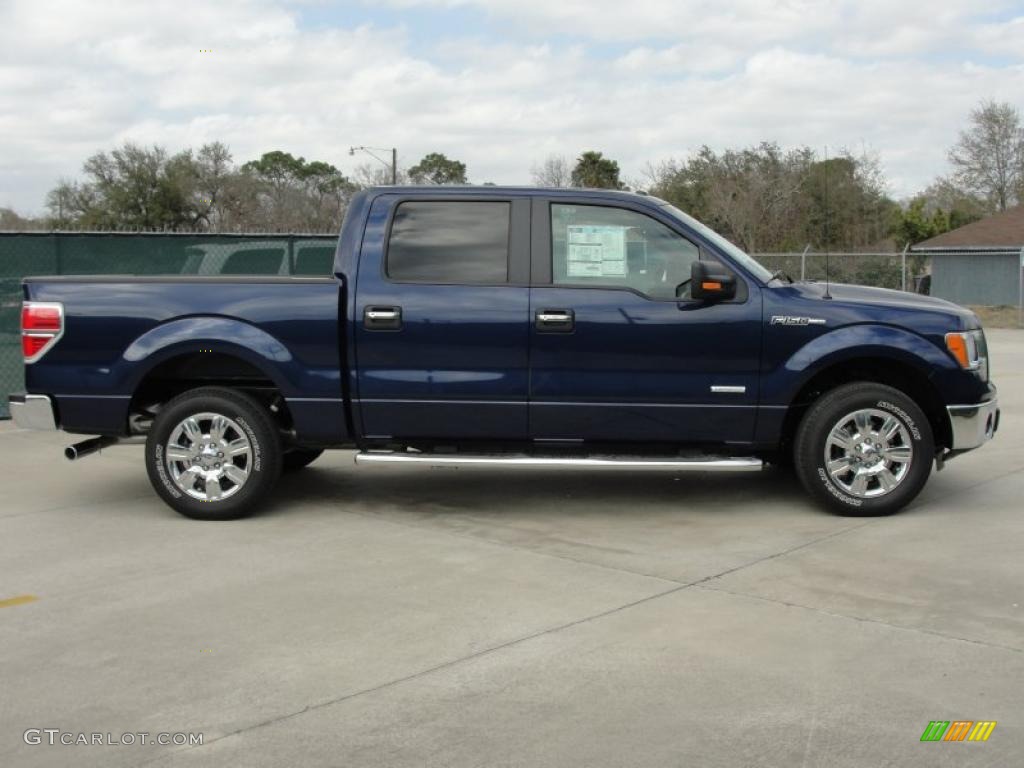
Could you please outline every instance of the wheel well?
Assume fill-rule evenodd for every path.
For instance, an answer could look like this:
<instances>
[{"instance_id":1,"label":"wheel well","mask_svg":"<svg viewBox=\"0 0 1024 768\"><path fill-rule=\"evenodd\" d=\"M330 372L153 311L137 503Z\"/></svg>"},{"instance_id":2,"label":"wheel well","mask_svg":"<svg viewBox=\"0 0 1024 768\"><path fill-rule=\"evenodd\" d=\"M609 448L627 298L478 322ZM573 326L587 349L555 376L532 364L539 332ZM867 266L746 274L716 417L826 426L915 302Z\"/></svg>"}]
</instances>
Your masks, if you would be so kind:
<instances>
[{"instance_id":1,"label":"wheel well","mask_svg":"<svg viewBox=\"0 0 1024 768\"><path fill-rule=\"evenodd\" d=\"M129 410L129 431L134 434L147 432L154 416L166 402L185 391L198 387L216 385L245 391L266 405L283 429L291 429L292 421L286 405L276 385L260 369L248 362L232 355L214 352L207 353L193 352L173 357L160 363L150 370L136 388Z\"/></svg>"},{"instance_id":2,"label":"wheel well","mask_svg":"<svg viewBox=\"0 0 1024 768\"><path fill-rule=\"evenodd\" d=\"M791 445L798 425L807 409L823 394L841 385L857 381L868 381L891 386L903 392L922 408L929 421L937 446L949 446L950 438L944 403L938 392L926 375L911 365L885 358L865 358L840 362L815 374L800 390L788 410L782 433L782 445L785 450Z\"/></svg>"}]
</instances>

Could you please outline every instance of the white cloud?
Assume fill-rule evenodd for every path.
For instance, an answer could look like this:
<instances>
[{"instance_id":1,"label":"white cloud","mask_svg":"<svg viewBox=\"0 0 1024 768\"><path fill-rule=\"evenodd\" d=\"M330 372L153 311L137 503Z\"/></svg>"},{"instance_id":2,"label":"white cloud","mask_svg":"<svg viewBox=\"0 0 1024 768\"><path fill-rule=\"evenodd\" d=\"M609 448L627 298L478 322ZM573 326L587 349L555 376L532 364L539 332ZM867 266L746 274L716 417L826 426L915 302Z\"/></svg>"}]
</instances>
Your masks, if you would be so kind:
<instances>
[{"instance_id":1,"label":"white cloud","mask_svg":"<svg viewBox=\"0 0 1024 768\"><path fill-rule=\"evenodd\" d=\"M920 1L837 3L685 0L620 2L500 0L389 0L393 7L421 5L420 13L447 7L476 6L493 21L494 32L465 37L453 25L451 34L426 41L405 25L383 23L375 12L353 26L304 28L297 17L301 4L265 0L114 2L100 12L92 3L0 0L0 203L29 213L40 210L45 192L60 175L75 175L87 155L127 139L179 148L217 139L230 144L239 162L276 148L350 168L366 159L347 157L349 144L396 145L409 165L428 151L442 151L467 162L473 181L528 182L530 167L551 151L570 155L596 148L619 160L628 177L639 177L647 162L689 152L706 143L718 148L772 140L786 144L877 149L899 195L910 193L946 170L945 153L977 99L990 96L1024 105L1024 54L1018 44L1024 20L974 19L971 2L949 0L938 10Z\"/></svg>"}]
</instances>

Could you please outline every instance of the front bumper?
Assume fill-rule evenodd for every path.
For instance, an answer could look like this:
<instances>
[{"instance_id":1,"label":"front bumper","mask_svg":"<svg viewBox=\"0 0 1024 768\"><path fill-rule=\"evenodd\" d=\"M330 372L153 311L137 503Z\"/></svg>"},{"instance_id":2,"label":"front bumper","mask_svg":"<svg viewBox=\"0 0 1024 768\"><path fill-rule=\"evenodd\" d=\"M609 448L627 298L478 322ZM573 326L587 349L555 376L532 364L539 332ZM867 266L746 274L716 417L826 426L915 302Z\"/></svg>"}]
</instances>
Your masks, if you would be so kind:
<instances>
[{"instance_id":1,"label":"front bumper","mask_svg":"<svg viewBox=\"0 0 1024 768\"><path fill-rule=\"evenodd\" d=\"M952 444L949 450L956 451L963 451L975 449L994 437L999 425L1000 412L997 397L982 403L971 405L959 405L947 406L947 410L951 429Z\"/></svg>"},{"instance_id":2,"label":"front bumper","mask_svg":"<svg viewBox=\"0 0 1024 768\"><path fill-rule=\"evenodd\" d=\"M54 430L58 428L53 404L49 396L20 393L14 393L9 396L9 407L11 416L15 424L21 429L46 430Z\"/></svg>"}]
</instances>

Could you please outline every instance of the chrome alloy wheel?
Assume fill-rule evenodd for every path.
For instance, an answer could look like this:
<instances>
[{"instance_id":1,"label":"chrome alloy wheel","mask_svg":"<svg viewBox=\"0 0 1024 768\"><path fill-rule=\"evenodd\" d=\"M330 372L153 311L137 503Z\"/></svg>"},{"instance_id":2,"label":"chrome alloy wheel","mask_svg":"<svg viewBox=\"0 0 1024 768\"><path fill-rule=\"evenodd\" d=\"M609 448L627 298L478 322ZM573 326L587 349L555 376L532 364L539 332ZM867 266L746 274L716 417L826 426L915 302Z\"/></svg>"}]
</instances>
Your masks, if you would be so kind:
<instances>
[{"instance_id":1,"label":"chrome alloy wheel","mask_svg":"<svg viewBox=\"0 0 1024 768\"><path fill-rule=\"evenodd\" d=\"M861 498L877 498L890 493L905 479L911 466L914 451L909 431L905 424L891 413L876 409L861 409L848 414L835 423L826 440L824 452L825 466L830 480L845 493Z\"/></svg>"},{"instance_id":2,"label":"chrome alloy wheel","mask_svg":"<svg viewBox=\"0 0 1024 768\"><path fill-rule=\"evenodd\" d=\"M179 423L172 431L166 445L165 458L168 471L178 489L192 497L204 501L215 501L228 498L238 492L248 480L252 463L252 445L247 435L236 422L222 414L204 412L190 416Z\"/></svg>"}]
</instances>

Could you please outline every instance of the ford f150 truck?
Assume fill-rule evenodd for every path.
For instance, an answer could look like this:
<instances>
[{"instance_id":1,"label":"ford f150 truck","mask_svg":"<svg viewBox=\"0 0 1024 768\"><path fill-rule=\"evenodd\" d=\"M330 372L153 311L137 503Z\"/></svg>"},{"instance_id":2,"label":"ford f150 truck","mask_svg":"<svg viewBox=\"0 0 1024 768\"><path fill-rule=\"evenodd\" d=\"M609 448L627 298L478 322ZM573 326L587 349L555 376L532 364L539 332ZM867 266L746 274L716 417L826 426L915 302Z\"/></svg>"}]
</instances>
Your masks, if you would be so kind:
<instances>
[{"instance_id":1,"label":"ford f150 truck","mask_svg":"<svg viewBox=\"0 0 1024 768\"><path fill-rule=\"evenodd\" d=\"M390 187L361 191L347 209L330 277L53 277L25 279L22 336L28 393L11 395L11 413L19 426L97 435L66 449L72 459L119 441L144 441L147 471L157 493L178 512L198 519L243 517L266 499L280 472L301 469L327 448L355 449L356 463L687 471L751 471L769 463L792 464L803 485L819 501L842 514L891 514L917 496L935 464L985 443L997 430L999 413L984 334L974 313L941 300L889 290L800 282L770 272L738 248L674 206L645 195L597 190Z\"/></svg>"}]
</instances>

